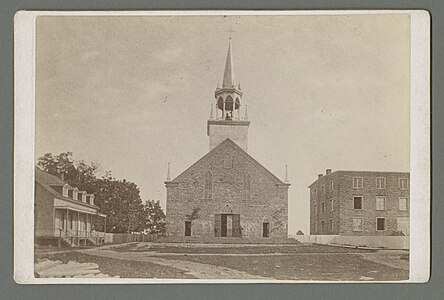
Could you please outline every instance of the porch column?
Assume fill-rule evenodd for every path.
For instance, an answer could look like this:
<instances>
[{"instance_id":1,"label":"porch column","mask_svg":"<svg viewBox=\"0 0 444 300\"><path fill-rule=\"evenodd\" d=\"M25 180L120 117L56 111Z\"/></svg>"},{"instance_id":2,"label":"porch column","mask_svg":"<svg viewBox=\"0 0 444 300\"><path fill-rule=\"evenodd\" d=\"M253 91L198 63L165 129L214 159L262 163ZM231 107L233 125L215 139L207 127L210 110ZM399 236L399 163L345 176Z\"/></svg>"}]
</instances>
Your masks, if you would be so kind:
<instances>
[{"instance_id":1,"label":"porch column","mask_svg":"<svg viewBox=\"0 0 444 300\"><path fill-rule=\"evenodd\" d=\"M77 244L79 247L80 243L80 232L79 234L80 228L80 220L79 215L80 215L78 211L77 216L77 235L76 233L77 237Z\"/></svg>"},{"instance_id":2,"label":"porch column","mask_svg":"<svg viewBox=\"0 0 444 300\"><path fill-rule=\"evenodd\" d=\"M89 220L89 215L87 212L86 217L86 222L85 226L86 230L86 235L88 236L90 235Z\"/></svg>"},{"instance_id":3,"label":"porch column","mask_svg":"<svg viewBox=\"0 0 444 300\"><path fill-rule=\"evenodd\" d=\"M66 214L64 222L65 222L65 234L67 234L68 222L68 214L69 212L67 207L66 212Z\"/></svg>"}]
</instances>

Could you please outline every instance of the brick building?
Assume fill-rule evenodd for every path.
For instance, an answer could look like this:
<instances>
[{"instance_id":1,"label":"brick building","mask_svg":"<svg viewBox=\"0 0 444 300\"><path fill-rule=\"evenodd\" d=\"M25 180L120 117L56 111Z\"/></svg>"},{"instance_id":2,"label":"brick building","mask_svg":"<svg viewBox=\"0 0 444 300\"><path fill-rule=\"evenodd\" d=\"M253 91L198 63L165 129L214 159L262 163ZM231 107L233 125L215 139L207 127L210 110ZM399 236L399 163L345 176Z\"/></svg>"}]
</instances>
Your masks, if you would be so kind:
<instances>
[{"instance_id":1,"label":"brick building","mask_svg":"<svg viewBox=\"0 0 444 300\"><path fill-rule=\"evenodd\" d=\"M409 173L397 172L332 171L328 168L325 175L319 174L318 179L309 186L310 192L310 234L315 235L371 236L385 236L401 234L409 235Z\"/></svg>"},{"instance_id":2,"label":"brick building","mask_svg":"<svg viewBox=\"0 0 444 300\"><path fill-rule=\"evenodd\" d=\"M222 85L215 90L216 108L216 113L214 117L212 105L210 118L207 123L207 134L209 138L209 152L181 174L172 180L168 177L165 183L167 191L166 212L166 228L168 236L177 238L188 236L213 239L226 237L254 239L258 241L271 237L278 238L287 238L288 204L288 189L290 184L282 181L260 164L247 153L248 147L248 130L250 123L245 109L245 118L240 117L241 100L243 93L239 84L235 85L231 45L230 40Z\"/></svg>"}]
</instances>

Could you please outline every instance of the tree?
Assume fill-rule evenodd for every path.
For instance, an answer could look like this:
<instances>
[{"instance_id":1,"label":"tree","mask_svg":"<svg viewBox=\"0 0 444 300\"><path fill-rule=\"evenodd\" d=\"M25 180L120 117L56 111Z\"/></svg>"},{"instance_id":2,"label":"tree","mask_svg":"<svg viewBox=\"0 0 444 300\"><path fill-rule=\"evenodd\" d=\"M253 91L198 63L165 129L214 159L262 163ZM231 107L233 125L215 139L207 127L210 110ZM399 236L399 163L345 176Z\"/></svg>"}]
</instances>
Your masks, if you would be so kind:
<instances>
[{"instance_id":1,"label":"tree","mask_svg":"<svg viewBox=\"0 0 444 300\"><path fill-rule=\"evenodd\" d=\"M113 177L109 171L107 174L97 181L99 189L96 195L96 202L99 207L101 207L101 212L107 215L107 232L111 232L120 233L138 231L141 221L142 223L143 205L139 189L136 184L126 180L127 179L118 180Z\"/></svg>"},{"instance_id":2,"label":"tree","mask_svg":"<svg viewBox=\"0 0 444 300\"><path fill-rule=\"evenodd\" d=\"M160 235L164 235L165 231L165 219L166 217L163 211L159 201L149 200L144 205L143 212L143 216L144 220L139 229L141 231L146 231L149 233L155 233Z\"/></svg>"},{"instance_id":3,"label":"tree","mask_svg":"<svg viewBox=\"0 0 444 300\"><path fill-rule=\"evenodd\" d=\"M64 177L64 181L73 186L79 188L79 190L84 190L89 193L94 193L97 189L95 185L97 180L96 176L96 172L99 166L97 163L88 164L82 160L75 162L72 156L72 152L65 152L53 157L52 153L47 153L38 159L37 167L53 175L58 176L63 173Z\"/></svg>"}]
</instances>

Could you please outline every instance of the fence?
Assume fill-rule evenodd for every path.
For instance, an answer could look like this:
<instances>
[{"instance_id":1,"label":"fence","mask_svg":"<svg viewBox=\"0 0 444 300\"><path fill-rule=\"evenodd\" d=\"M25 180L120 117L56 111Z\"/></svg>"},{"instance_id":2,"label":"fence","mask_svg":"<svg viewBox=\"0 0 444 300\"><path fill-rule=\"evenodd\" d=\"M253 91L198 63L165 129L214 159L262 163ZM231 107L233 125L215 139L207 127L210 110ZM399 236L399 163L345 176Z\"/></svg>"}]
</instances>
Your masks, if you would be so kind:
<instances>
[{"instance_id":1,"label":"fence","mask_svg":"<svg viewBox=\"0 0 444 300\"><path fill-rule=\"evenodd\" d=\"M130 234L120 233L105 233L105 243L112 243L116 244L120 243L141 242L149 242L157 240L158 236L157 234L152 234L134 233Z\"/></svg>"},{"instance_id":2,"label":"fence","mask_svg":"<svg viewBox=\"0 0 444 300\"><path fill-rule=\"evenodd\" d=\"M350 236L328 235L292 235L291 237L303 243L331 244L358 246L392 249L409 249L409 236Z\"/></svg>"}]
</instances>

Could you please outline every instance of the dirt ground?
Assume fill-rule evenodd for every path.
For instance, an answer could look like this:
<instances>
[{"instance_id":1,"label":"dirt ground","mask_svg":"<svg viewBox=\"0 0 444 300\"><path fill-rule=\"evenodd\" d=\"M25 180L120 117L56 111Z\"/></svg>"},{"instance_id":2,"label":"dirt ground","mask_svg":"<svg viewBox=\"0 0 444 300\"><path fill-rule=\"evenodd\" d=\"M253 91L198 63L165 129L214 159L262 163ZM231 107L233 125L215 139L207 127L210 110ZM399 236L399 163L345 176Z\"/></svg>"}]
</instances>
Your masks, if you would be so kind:
<instances>
[{"instance_id":1,"label":"dirt ground","mask_svg":"<svg viewBox=\"0 0 444 300\"><path fill-rule=\"evenodd\" d=\"M369 250L321 245L232 245L184 244L137 243L112 245L96 248L61 251L41 251L37 254L40 258L44 257L65 262L71 260L79 262L93 262L98 264L101 272L123 278L135 278L234 279L302 280L365 281L408 280L408 251L382 250Z\"/></svg>"}]
</instances>

